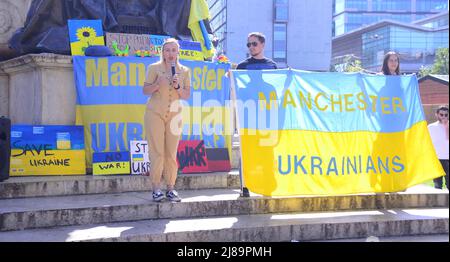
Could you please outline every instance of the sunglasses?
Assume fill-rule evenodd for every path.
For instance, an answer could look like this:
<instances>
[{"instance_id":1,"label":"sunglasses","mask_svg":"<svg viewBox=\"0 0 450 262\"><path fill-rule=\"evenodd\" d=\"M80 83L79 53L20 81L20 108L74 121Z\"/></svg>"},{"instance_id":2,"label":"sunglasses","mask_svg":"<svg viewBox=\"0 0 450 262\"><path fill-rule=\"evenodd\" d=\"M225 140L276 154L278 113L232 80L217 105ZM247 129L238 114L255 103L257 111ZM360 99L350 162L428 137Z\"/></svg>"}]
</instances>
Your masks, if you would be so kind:
<instances>
[{"instance_id":1,"label":"sunglasses","mask_svg":"<svg viewBox=\"0 0 450 262\"><path fill-rule=\"evenodd\" d=\"M448 113L446 114L440 113L439 115L442 117L448 117Z\"/></svg>"},{"instance_id":2,"label":"sunglasses","mask_svg":"<svg viewBox=\"0 0 450 262\"><path fill-rule=\"evenodd\" d=\"M256 47L258 44L258 42L249 42L248 44L247 42L247 47L250 48L251 46Z\"/></svg>"}]
</instances>

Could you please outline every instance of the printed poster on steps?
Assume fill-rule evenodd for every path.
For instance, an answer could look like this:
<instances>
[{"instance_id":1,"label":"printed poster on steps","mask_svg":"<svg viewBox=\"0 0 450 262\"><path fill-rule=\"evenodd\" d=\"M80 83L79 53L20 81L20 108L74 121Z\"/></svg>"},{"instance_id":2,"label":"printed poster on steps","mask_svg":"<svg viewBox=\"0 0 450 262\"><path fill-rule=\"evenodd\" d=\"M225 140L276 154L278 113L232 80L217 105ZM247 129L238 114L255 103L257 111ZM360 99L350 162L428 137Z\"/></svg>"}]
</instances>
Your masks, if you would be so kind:
<instances>
[{"instance_id":1,"label":"printed poster on steps","mask_svg":"<svg viewBox=\"0 0 450 262\"><path fill-rule=\"evenodd\" d=\"M84 136L84 130L83 126L56 126L45 125L41 126L25 125L13 125L11 128L11 155L10 176L33 176L56 175L82 175L86 174Z\"/></svg>"}]
</instances>

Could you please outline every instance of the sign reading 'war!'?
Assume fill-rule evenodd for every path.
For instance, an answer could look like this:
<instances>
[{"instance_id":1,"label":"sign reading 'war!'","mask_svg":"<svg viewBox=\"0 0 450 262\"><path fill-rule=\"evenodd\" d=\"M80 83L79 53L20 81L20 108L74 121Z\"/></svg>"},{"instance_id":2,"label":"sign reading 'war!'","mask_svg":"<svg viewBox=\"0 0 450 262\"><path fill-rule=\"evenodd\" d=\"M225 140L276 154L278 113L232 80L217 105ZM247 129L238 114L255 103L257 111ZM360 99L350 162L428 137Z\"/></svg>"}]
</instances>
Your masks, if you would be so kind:
<instances>
[{"instance_id":1,"label":"sign reading 'war!'","mask_svg":"<svg viewBox=\"0 0 450 262\"><path fill-rule=\"evenodd\" d=\"M128 175L130 171L129 152L103 152L99 153L93 153L93 175L119 175L121 174Z\"/></svg>"},{"instance_id":2,"label":"sign reading 'war!'","mask_svg":"<svg viewBox=\"0 0 450 262\"><path fill-rule=\"evenodd\" d=\"M81 175L86 173L85 169L84 131L82 126L42 126L20 125L13 125L11 129L11 157L10 176L17 176L44 175Z\"/></svg>"}]
</instances>

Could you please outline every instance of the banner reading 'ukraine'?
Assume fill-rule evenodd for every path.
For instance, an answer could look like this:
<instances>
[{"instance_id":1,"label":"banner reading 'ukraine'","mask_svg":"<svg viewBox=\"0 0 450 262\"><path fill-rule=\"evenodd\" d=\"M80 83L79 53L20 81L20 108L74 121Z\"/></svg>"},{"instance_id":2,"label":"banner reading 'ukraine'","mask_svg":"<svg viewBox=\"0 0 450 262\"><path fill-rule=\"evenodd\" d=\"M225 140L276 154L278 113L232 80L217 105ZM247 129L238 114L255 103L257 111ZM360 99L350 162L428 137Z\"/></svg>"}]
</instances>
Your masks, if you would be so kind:
<instances>
[{"instance_id":1,"label":"banner reading 'ukraine'","mask_svg":"<svg viewBox=\"0 0 450 262\"><path fill-rule=\"evenodd\" d=\"M142 89L145 79L148 66L160 58L118 57L95 57L73 56L75 82L77 91L77 123L85 127L86 152L87 166L92 166L92 152L118 152L129 151L129 141L138 141L145 140L144 119L145 105L149 97L144 95ZM207 148L231 148L231 132L227 132L231 124L229 108L226 104L229 100L229 80L224 76L229 69L229 65L195 61L181 61L180 63L191 69L191 98L186 101L182 112L183 126L182 140L204 140Z\"/></svg>"},{"instance_id":2,"label":"banner reading 'ukraine'","mask_svg":"<svg viewBox=\"0 0 450 262\"><path fill-rule=\"evenodd\" d=\"M418 91L418 84L416 76L376 76L357 73L350 74L332 73L318 73L289 70L243 71L233 71L233 84L236 89L242 156L242 168L245 186L255 193L274 196L296 195L301 194L330 195L372 192L395 192L443 175L444 172L438 160L429 135Z\"/></svg>"}]
</instances>

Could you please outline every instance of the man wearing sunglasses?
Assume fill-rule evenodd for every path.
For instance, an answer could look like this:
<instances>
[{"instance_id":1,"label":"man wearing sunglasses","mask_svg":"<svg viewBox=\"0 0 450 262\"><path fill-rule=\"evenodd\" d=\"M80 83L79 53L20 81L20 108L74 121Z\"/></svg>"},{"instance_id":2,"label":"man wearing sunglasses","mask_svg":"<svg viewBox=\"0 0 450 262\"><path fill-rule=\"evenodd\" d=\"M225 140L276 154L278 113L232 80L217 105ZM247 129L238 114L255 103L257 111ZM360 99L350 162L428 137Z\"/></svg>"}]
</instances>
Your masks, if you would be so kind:
<instances>
[{"instance_id":1,"label":"man wearing sunglasses","mask_svg":"<svg viewBox=\"0 0 450 262\"><path fill-rule=\"evenodd\" d=\"M250 70L277 69L277 64L270 59L264 56L265 38L263 34L258 32L254 32L249 34L248 38L247 47L251 56L251 57L245 60L238 64L237 69Z\"/></svg>"},{"instance_id":2,"label":"man wearing sunglasses","mask_svg":"<svg viewBox=\"0 0 450 262\"><path fill-rule=\"evenodd\" d=\"M437 122L428 125L429 132L438 157L442 165L445 172L445 183L448 190L449 183L449 146L449 110L447 106L440 106L436 112ZM443 176L438 178L434 179L435 188L442 189L443 185Z\"/></svg>"}]
</instances>

